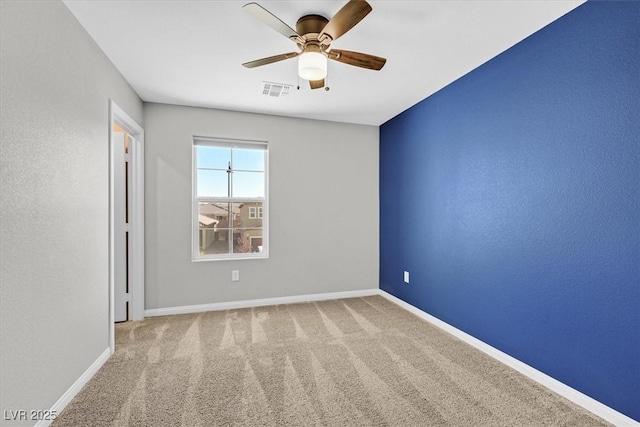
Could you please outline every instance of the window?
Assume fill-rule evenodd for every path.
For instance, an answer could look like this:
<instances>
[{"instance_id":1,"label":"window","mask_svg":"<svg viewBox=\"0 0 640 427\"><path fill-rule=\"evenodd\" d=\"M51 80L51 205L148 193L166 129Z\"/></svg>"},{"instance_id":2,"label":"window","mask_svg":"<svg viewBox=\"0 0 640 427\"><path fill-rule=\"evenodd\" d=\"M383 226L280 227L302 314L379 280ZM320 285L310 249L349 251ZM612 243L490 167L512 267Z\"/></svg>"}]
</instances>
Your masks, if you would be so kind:
<instances>
[{"instance_id":1,"label":"window","mask_svg":"<svg viewBox=\"0 0 640 427\"><path fill-rule=\"evenodd\" d=\"M268 148L266 142L226 140L200 137L194 137L193 156L193 260L207 260L263 258L268 257L267 196L267 170Z\"/></svg>"},{"instance_id":2,"label":"window","mask_svg":"<svg viewBox=\"0 0 640 427\"><path fill-rule=\"evenodd\" d=\"M263 218L263 207L249 207L249 217L250 219Z\"/></svg>"}]
</instances>

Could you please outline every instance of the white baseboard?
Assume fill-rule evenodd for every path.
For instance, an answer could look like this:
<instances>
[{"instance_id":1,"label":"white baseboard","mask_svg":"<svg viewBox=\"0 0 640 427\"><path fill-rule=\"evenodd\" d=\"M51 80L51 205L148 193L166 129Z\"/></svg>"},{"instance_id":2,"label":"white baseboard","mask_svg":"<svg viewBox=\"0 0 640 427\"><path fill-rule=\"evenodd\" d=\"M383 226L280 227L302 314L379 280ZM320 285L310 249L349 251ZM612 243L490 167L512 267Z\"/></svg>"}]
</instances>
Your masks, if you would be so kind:
<instances>
[{"instance_id":1,"label":"white baseboard","mask_svg":"<svg viewBox=\"0 0 640 427\"><path fill-rule=\"evenodd\" d=\"M640 423L586 395L499 350L464 332L431 315L380 289L379 294L410 312L449 333L526 376L605 420L619 427L629 427L640 426Z\"/></svg>"},{"instance_id":2,"label":"white baseboard","mask_svg":"<svg viewBox=\"0 0 640 427\"><path fill-rule=\"evenodd\" d=\"M59 415L62 411L70 402L111 356L111 349L107 348L92 364L59 399L52 407L50 411ZM54 420L41 420L35 424L35 427L48 427Z\"/></svg>"},{"instance_id":3,"label":"white baseboard","mask_svg":"<svg viewBox=\"0 0 640 427\"><path fill-rule=\"evenodd\" d=\"M169 315L195 313L209 311L215 311L246 308L264 306L328 300L347 298L370 296L379 294L379 289L367 289L362 290L315 294L249 300L228 302L194 305L153 309L147 309L144 313L145 317L151 317Z\"/></svg>"}]
</instances>

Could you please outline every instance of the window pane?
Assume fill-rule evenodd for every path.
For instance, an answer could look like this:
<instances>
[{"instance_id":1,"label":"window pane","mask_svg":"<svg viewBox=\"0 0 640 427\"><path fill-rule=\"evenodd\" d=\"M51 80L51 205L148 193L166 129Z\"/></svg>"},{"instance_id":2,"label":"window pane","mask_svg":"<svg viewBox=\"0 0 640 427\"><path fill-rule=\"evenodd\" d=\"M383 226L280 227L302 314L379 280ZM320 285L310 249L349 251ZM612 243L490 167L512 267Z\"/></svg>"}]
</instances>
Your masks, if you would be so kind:
<instances>
[{"instance_id":1,"label":"window pane","mask_svg":"<svg viewBox=\"0 0 640 427\"><path fill-rule=\"evenodd\" d=\"M264 197L265 191L264 172L233 172L233 197Z\"/></svg>"},{"instance_id":2,"label":"window pane","mask_svg":"<svg viewBox=\"0 0 640 427\"><path fill-rule=\"evenodd\" d=\"M196 146L197 154L196 152L197 162L197 168L211 168L227 170L229 163L231 160L231 149L224 147L214 147L198 145Z\"/></svg>"},{"instance_id":3,"label":"window pane","mask_svg":"<svg viewBox=\"0 0 640 427\"><path fill-rule=\"evenodd\" d=\"M216 254L225 254L229 253L229 237L230 231L229 229L209 228L201 228L199 230L199 251L201 255Z\"/></svg>"},{"instance_id":4,"label":"window pane","mask_svg":"<svg viewBox=\"0 0 640 427\"><path fill-rule=\"evenodd\" d=\"M225 171L205 170L197 170L197 197L228 197L228 177L229 173Z\"/></svg>"},{"instance_id":5,"label":"window pane","mask_svg":"<svg viewBox=\"0 0 640 427\"><path fill-rule=\"evenodd\" d=\"M254 253L263 251L263 233L262 229L233 229L233 237L234 241L233 248L233 253Z\"/></svg>"},{"instance_id":6,"label":"window pane","mask_svg":"<svg viewBox=\"0 0 640 427\"><path fill-rule=\"evenodd\" d=\"M233 170L264 171L265 151L263 150L237 149L233 149Z\"/></svg>"},{"instance_id":7,"label":"window pane","mask_svg":"<svg viewBox=\"0 0 640 427\"><path fill-rule=\"evenodd\" d=\"M201 226L215 226L219 228L231 228L228 221L230 212L232 212L233 207L228 203L218 202L214 203L208 202L199 202L199 211Z\"/></svg>"},{"instance_id":8,"label":"window pane","mask_svg":"<svg viewBox=\"0 0 640 427\"><path fill-rule=\"evenodd\" d=\"M221 203L199 202L199 250L201 255L214 254L224 254L229 253L229 242L232 224L237 224L239 215L239 206L233 206L239 204L225 203ZM232 223L228 220L232 217Z\"/></svg>"},{"instance_id":9,"label":"window pane","mask_svg":"<svg viewBox=\"0 0 640 427\"><path fill-rule=\"evenodd\" d=\"M240 216L241 223L236 227L249 228L261 228L263 223L261 212L263 206L263 202L253 202L249 203L243 203L238 205Z\"/></svg>"}]
</instances>

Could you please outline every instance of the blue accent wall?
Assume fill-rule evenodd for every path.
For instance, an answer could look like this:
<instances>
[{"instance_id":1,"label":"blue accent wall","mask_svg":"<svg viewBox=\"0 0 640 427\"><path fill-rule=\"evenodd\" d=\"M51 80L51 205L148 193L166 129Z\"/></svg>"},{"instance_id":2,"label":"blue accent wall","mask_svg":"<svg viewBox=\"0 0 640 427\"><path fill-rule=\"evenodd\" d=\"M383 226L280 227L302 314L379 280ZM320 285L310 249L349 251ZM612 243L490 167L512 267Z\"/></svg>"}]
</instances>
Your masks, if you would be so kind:
<instances>
[{"instance_id":1,"label":"blue accent wall","mask_svg":"<svg viewBox=\"0 0 640 427\"><path fill-rule=\"evenodd\" d=\"M588 2L381 126L380 151L380 288L501 350L636 420L640 420L640 2ZM403 284L403 270L410 271L411 284Z\"/></svg>"}]
</instances>

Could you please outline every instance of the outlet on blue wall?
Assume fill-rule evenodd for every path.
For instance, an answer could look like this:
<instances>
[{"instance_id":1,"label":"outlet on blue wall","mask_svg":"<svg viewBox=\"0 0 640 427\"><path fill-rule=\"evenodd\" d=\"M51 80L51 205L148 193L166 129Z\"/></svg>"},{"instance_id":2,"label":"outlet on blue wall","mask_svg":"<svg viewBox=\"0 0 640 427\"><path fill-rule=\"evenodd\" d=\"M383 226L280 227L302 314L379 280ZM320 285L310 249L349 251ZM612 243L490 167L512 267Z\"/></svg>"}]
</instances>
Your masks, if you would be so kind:
<instances>
[{"instance_id":1,"label":"outlet on blue wall","mask_svg":"<svg viewBox=\"0 0 640 427\"><path fill-rule=\"evenodd\" d=\"M588 2L380 127L380 184L381 288L638 421L640 417L640 2ZM411 271L411 285L403 283L403 270Z\"/></svg>"}]
</instances>

